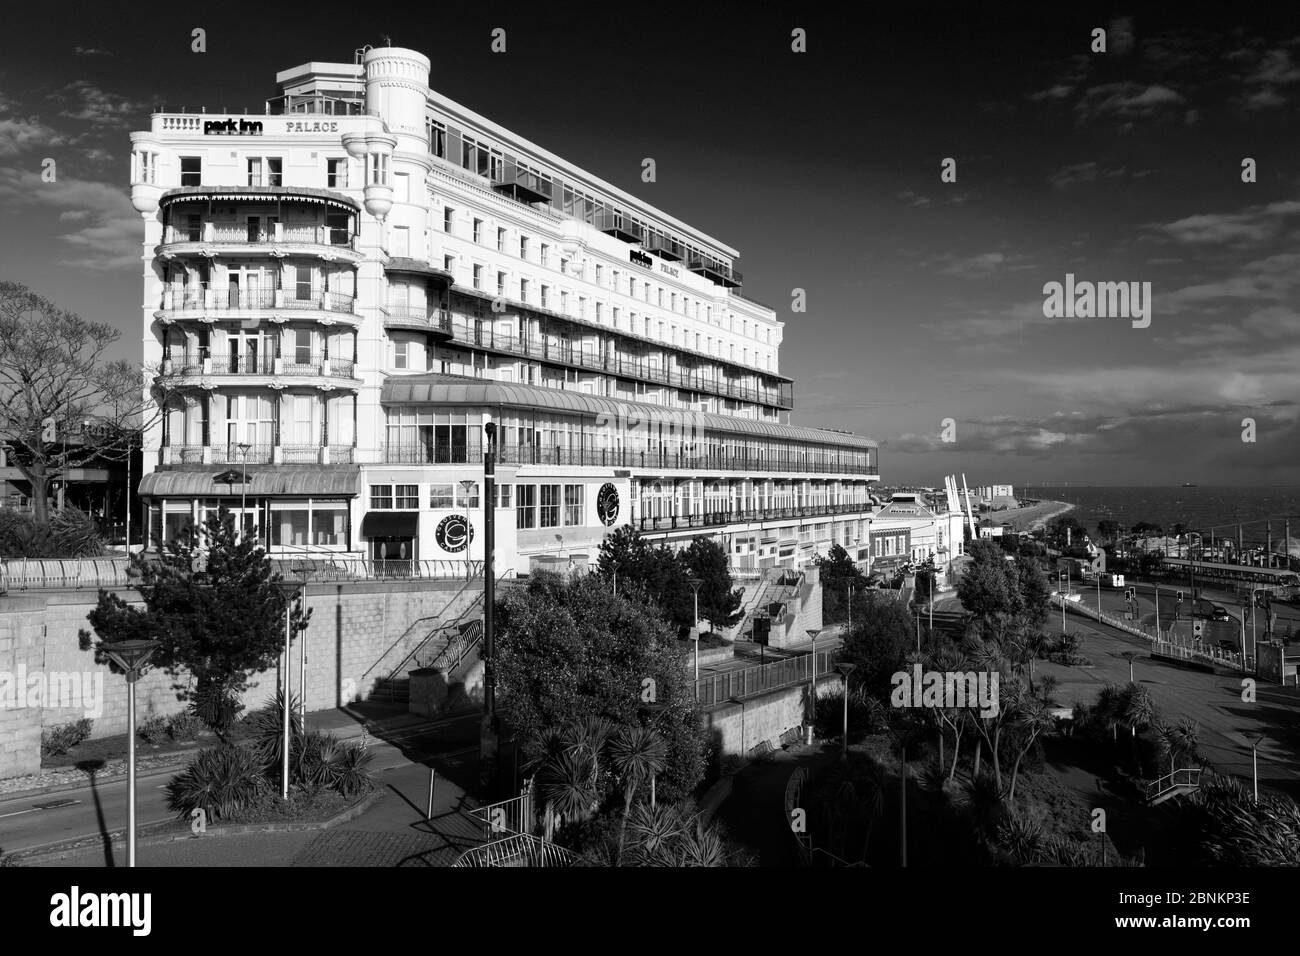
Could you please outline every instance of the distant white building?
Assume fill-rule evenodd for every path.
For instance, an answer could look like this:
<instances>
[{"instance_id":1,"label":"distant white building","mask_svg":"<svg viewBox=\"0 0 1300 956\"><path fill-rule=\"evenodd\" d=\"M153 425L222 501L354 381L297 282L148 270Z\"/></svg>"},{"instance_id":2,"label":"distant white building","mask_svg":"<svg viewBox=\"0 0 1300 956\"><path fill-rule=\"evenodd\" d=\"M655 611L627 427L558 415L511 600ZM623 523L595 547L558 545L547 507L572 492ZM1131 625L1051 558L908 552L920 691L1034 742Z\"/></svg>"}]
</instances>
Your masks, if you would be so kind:
<instances>
[{"instance_id":1,"label":"distant white building","mask_svg":"<svg viewBox=\"0 0 1300 956\"><path fill-rule=\"evenodd\" d=\"M868 538L859 552L859 560L868 562L868 570L886 571L907 562L918 563L933 557L940 574L945 574L952 559L961 552L963 539L963 516L958 512L939 512L922 503L919 493L893 493L889 502L873 514L868 529Z\"/></svg>"}]
</instances>

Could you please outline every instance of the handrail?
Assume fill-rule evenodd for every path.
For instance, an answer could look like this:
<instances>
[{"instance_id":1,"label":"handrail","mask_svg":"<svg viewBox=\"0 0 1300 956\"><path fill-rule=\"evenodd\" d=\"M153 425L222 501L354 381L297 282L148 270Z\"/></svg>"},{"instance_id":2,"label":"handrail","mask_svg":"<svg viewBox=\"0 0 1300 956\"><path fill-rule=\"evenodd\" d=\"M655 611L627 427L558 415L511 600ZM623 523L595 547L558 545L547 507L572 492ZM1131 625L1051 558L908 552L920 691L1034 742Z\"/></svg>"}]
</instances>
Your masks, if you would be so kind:
<instances>
[{"instance_id":1,"label":"handrail","mask_svg":"<svg viewBox=\"0 0 1300 956\"><path fill-rule=\"evenodd\" d=\"M1145 792L1148 800L1152 799L1178 787L1185 786L1198 787L1201 770L1192 768L1178 769L1147 786Z\"/></svg>"},{"instance_id":2,"label":"handrail","mask_svg":"<svg viewBox=\"0 0 1300 956\"><path fill-rule=\"evenodd\" d=\"M583 858L554 843L547 842L528 834L513 834L507 837L473 848L464 853L453 863L452 867L497 867L506 866L549 867L574 867L588 865Z\"/></svg>"}]
</instances>

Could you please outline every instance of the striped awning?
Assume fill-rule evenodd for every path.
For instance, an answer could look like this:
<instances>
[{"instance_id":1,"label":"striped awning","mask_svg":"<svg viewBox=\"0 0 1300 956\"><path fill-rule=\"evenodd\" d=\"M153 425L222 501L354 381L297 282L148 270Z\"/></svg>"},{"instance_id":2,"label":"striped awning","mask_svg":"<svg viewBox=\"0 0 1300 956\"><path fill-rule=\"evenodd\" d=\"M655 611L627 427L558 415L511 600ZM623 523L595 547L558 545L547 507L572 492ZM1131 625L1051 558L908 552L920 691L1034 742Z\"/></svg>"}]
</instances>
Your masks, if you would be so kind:
<instances>
[{"instance_id":1,"label":"striped awning","mask_svg":"<svg viewBox=\"0 0 1300 956\"><path fill-rule=\"evenodd\" d=\"M277 465L273 466L250 466L247 470L247 484L217 481L231 471L227 467L177 470L159 470L146 475L140 480L139 495L146 498L204 498L244 494L250 497L355 497L361 495L361 473L358 465Z\"/></svg>"},{"instance_id":2,"label":"striped awning","mask_svg":"<svg viewBox=\"0 0 1300 956\"><path fill-rule=\"evenodd\" d=\"M352 212L360 212L360 204L349 197L329 190L310 187L238 186L184 186L167 190L160 199L160 206L182 201L206 200L225 201L276 201L285 200L330 205Z\"/></svg>"}]
</instances>

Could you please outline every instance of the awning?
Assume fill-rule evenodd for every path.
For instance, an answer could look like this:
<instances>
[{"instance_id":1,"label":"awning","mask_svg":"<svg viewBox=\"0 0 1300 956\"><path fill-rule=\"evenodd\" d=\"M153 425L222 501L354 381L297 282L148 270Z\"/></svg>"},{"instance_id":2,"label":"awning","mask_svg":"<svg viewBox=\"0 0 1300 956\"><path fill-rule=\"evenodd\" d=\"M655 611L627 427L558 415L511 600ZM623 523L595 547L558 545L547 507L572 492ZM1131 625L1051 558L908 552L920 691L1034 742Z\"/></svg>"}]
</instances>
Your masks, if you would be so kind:
<instances>
[{"instance_id":1,"label":"awning","mask_svg":"<svg viewBox=\"0 0 1300 956\"><path fill-rule=\"evenodd\" d=\"M140 481L139 496L149 498L207 498L245 494L249 497L355 497L361 494L361 471L357 465L278 465L272 467L252 466L247 469L247 484L216 480L236 470L243 476L242 469L212 468L156 471L146 475Z\"/></svg>"},{"instance_id":2,"label":"awning","mask_svg":"<svg viewBox=\"0 0 1300 956\"><path fill-rule=\"evenodd\" d=\"M160 198L160 205L165 206L171 203L198 200L237 201L272 201L287 200L299 202L319 203L333 206L353 212L360 212L360 205L355 200L345 195L324 189L311 187L235 186L184 186L167 190Z\"/></svg>"},{"instance_id":3,"label":"awning","mask_svg":"<svg viewBox=\"0 0 1300 956\"><path fill-rule=\"evenodd\" d=\"M364 537L416 537L418 532L418 512L378 511L367 513L362 520L360 533Z\"/></svg>"}]
</instances>

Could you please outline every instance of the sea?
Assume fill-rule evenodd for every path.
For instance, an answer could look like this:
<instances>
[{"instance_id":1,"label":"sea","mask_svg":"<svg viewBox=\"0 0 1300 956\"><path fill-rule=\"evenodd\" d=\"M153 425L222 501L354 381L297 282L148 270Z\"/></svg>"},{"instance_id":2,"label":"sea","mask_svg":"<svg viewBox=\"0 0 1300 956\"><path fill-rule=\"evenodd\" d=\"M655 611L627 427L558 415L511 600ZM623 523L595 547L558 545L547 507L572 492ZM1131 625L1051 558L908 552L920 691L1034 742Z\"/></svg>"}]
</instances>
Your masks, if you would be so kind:
<instances>
[{"instance_id":1,"label":"sea","mask_svg":"<svg viewBox=\"0 0 1300 956\"><path fill-rule=\"evenodd\" d=\"M1095 531L1099 520L1111 519L1128 528L1143 520L1168 530L1180 522L1188 531L1196 531L1208 536L1212 528L1216 537L1227 534L1236 537L1238 524L1242 525L1242 536L1246 543L1262 543L1266 537L1266 520L1271 520L1271 536L1276 544L1284 534L1284 519L1290 517L1292 538L1300 538L1300 486L1258 487L1200 485L1192 487L1126 486L1032 486L1015 486L1017 497L1056 500L1072 504L1071 516L1090 532Z\"/></svg>"}]
</instances>

